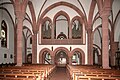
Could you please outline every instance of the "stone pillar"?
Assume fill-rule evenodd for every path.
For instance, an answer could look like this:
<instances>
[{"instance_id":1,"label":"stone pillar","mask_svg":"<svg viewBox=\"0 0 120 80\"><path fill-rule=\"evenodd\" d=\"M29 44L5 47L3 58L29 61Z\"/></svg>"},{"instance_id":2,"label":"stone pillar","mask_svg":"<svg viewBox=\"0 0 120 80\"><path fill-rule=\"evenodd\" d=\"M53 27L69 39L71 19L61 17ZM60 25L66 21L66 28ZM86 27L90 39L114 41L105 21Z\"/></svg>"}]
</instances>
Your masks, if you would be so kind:
<instances>
[{"instance_id":1,"label":"stone pillar","mask_svg":"<svg viewBox=\"0 0 120 80\"><path fill-rule=\"evenodd\" d=\"M41 56L39 59L39 64L43 64L43 58Z\"/></svg>"},{"instance_id":2,"label":"stone pillar","mask_svg":"<svg viewBox=\"0 0 120 80\"><path fill-rule=\"evenodd\" d=\"M110 51L111 55L110 53L111 66L115 66L115 53L118 49L118 46L119 42L111 42L111 53Z\"/></svg>"},{"instance_id":3,"label":"stone pillar","mask_svg":"<svg viewBox=\"0 0 120 80\"><path fill-rule=\"evenodd\" d=\"M52 63L50 64L55 64L54 58L56 57L52 55L51 58Z\"/></svg>"},{"instance_id":4,"label":"stone pillar","mask_svg":"<svg viewBox=\"0 0 120 80\"><path fill-rule=\"evenodd\" d=\"M17 63L17 32L16 32L16 28L15 28L15 31L14 31L14 63ZM16 27L16 26L15 26Z\"/></svg>"},{"instance_id":5,"label":"stone pillar","mask_svg":"<svg viewBox=\"0 0 120 80\"><path fill-rule=\"evenodd\" d=\"M102 19L102 65L103 69L109 69L110 68L109 65L109 40L108 37L109 39L108 35L109 37L108 30L108 15L101 14L103 15L101 15Z\"/></svg>"},{"instance_id":6,"label":"stone pillar","mask_svg":"<svg viewBox=\"0 0 120 80\"><path fill-rule=\"evenodd\" d=\"M98 58L98 65L100 65L101 67L102 63L102 55L99 55Z\"/></svg>"},{"instance_id":7,"label":"stone pillar","mask_svg":"<svg viewBox=\"0 0 120 80\"><path fill-rule=\"evenodd\" d=\"M69 23L69 39L72 39L72 24Z\"/></svg>"},{"instance_id":8,"label":"stone pillar","mask_svg":"<svg viewBox=\"0 0 120 80\"><path fill-rule=\"evenodd\" d=\"M23 17L22 15L21 15L17 17L17 52L16 50L17 54L17 66L22 66L22 30L23 26L22 28L23 22L22 16ZM20 12L19 11L19 13L20 13Z\"/></svg>"},{"instance_id":9,"label":"stone pillar","mask_svg":"<svg viewBox=\"0 0 120 80\"><path fill-rule=\"evenodd\" d=\"M69 65L72 65L72 56L68 56L69 58Z\"/></svg>"},{"instance_id":10,"label":"stone pillar","mask_svg":"<svg viewBox=\"0 0 120 80\"><path fill-rule=\"evenodd\" d=\"M93 65L93 42L92 39L93 41L92 34L92 29L90 28L87 30L88 34L88 63L89 65Z\"/></svg>"},{"instance_id":11,"label":"stone pillar","mask_svg":"<svg viewBox=\"0 0 120 80\"><path fill-rule=\"evenodd\" d=\"M54 24L52 24L51 33L51 38L54 39Z\"/></svg>"},{"instance_id":12,"label":"stone pillar","mask_svg":"<svg viewBox=\"0 0 120 80\"><path fill-rule=\"evenodd\" d=\"M23 39L25 40L25 51L24 49L25 53L25 63L27 63L27 39Z\"/></svg>"},{"instance_id":13,"label":"stone pillar","mask_svg":"<svg viewBox=\"0 0 120 80\"><path fill-rule=\"evenodd\" d=\"M32 64L36 64L37 62L37 32L33 34L32 37Z\"/></svg>"},{"instance_id":14,"label":"stone pillar","mask_svg":"<svg viewBox=\"0 0 120 80\"><path fill-rule=\"evenodd\" d=\"M16 50L17 56L17 60L16 63L17 61L17 66L22 66L22 46L23 48L22 43L22 39L23 35L22 31L23 27L23 21L25 14L26 6L28 2L28 0L26 0L19 2L19 0L15 0L14 3L15 3L14 6L15 11L16 23L17 26L15 27L17 28L16 31L17 36L15 37L17 37L16 42L17 40L16 44L17 43L16 45L17 49Z\"/></svg>"}]
</instances>

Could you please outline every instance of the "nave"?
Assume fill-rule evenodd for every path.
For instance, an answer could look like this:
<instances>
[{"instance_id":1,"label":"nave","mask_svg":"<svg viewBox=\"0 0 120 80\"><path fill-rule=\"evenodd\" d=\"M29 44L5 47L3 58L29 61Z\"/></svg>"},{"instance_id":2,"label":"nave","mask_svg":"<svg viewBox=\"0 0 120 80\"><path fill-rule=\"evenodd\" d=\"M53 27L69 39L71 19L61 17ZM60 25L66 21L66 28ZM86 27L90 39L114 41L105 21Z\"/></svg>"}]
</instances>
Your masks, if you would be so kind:
<instances>
[{"instance_id":1,"label":"nave","mask_svg":"<svg viewBox=\"0 0 120 80\"><path fill-rule=\"evenodd\" d=\"M60 67L53 65L37 64L26 64L22 65L22 67L17 66L13 66L5 67L0 68L0 80L120 80L120 70L112 69L104 69L99 66L87 65L75 65L77 66L70 65L66 65L66 67Z\"/></svg>"},{"instance_id":2,"label":"nave","mask_svg":"<svg viewBox=\"0 0 120 80\"><path fill-rule=\"evenodd\" d=\"M50 80L69 80L69 74L68 76L66 71L67 71L66 67L56 67L56 71L54 73L50 78Z\"/></svg>"}]
</instances>

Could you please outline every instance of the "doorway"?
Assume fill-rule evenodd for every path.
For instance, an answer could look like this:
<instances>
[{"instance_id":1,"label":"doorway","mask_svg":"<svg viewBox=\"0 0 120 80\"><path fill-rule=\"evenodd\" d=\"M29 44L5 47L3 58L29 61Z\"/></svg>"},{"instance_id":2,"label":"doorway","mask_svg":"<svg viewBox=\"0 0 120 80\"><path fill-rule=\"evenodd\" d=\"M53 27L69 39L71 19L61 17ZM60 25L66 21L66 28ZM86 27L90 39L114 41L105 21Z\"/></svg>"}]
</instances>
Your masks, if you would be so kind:
<instances>
[{"instance_id":1,"label":"doorway","mask_svg":"<svg viewBox=\"0 0 120 80\"><path fill-rule=\"evenodd\" d=\"M65 67L66 65L67 63L68 65L68 57L65 51L64 50L61 50L57 51L57 52L55 56L55 62L56 66L61 67Z\"/></svg>"}]
</instances>

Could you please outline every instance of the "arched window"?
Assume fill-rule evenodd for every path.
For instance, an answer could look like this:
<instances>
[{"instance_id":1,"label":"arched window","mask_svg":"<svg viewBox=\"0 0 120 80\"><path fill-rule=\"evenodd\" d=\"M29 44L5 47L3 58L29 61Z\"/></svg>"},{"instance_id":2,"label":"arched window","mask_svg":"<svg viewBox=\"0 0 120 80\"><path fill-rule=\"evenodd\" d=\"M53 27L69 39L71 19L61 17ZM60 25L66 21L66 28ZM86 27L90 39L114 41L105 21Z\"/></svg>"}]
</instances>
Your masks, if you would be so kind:
<instances>
[{"instance_id":1,"label":"arched window","mask_svg":"<svg viewBox=\"0 0 120 80\"><path fill-rule=\"evenodd\" d=\"M82 25L78 19L75 19L72 23L72 38L75 39L80 39L82 35Z\"/></svg>"},{"instance_id":2,"label":"arched window","mask_svg":"<svg viewBox=\"0 0 120 80\"><path fill-rule=\"evenodd\" d=\"M7 48L7 26L5 21L3 20L1 24L1 47L3 47Z\"/></svg>"},{"instance_id":3,"label":"arched window","mask_svg":"<svg viewBox=\"0 0 120 80\"><path fill-rule=\"evenodd\" d=\"M42 26L42 38L45 39L51 39L51 22L47 20L47 21L44 22Z\"/></svg>"},{"instance_id":4,"label":"arched window","mask_svg":"<svg viewBox=\"0 0 120 80\"><path fill-rule=\"evenodd\" d=\"M60 39L67 39L68 37L68 22L67 18L63 15L59 15L56 19L55 26L55 38Z\"/></svg>"}]
</instances>

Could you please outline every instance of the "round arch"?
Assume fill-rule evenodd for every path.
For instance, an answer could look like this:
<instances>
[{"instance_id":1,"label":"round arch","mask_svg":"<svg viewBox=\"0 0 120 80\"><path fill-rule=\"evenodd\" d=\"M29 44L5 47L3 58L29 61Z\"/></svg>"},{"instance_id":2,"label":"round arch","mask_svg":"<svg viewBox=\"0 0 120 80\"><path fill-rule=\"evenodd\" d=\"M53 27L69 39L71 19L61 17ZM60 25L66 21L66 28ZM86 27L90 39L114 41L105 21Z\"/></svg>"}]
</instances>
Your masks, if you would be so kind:
<instances>
[{"instance_id":1,"label":"round arch","mask_svg":"<svg viewBox=\"0 0 120 80\"><path fill-rule=\"evenodd\" d=\"M45 48L43 49L39 52L39 63L43 63L43 57L44 53L42 52L47 51L48 51L52 57L52 51L50 49L46 48Z\"/></svg>"},{"instance_id":2,"label":"round arch","mask_svg":"<svg viewBox=\"0 0 120 80\"><path fill-rule=\"evenodd\" d=\"M65 51L68 56L70 55L67 53L71 53L70 52L67 48L63 47L59 47L55 49L53 53L54 57L55 55L57 52L57 51L61 50Z\"/></svg>"},{"instance_id":3,"label":"round arch","mask_svg":"<svg viewBox=\"0 0 120 80\"><path fill-rule=\"evenodd\" d=\"M77 51L81 53L82 59L82 65L86 64L85 63L85 54L83 50L79 48L75 48L75 49L71 51L70 55L70 59L76 50Z\"/></svg>"},{"instance_id":4,"label":"round arch","mask_svg":"<svg viewBox=\"0 0 120 80\"><path fill-rule=\"evenodd\" d=\"M59 47L55 49L53 53L54 57L54 61L57 66L56 58L58 51L62 51L65 52L66 56L66 64L70 63L69 62L69 54L70 52L67 48L63 47Z\"/></svg>"}]
</instances>

